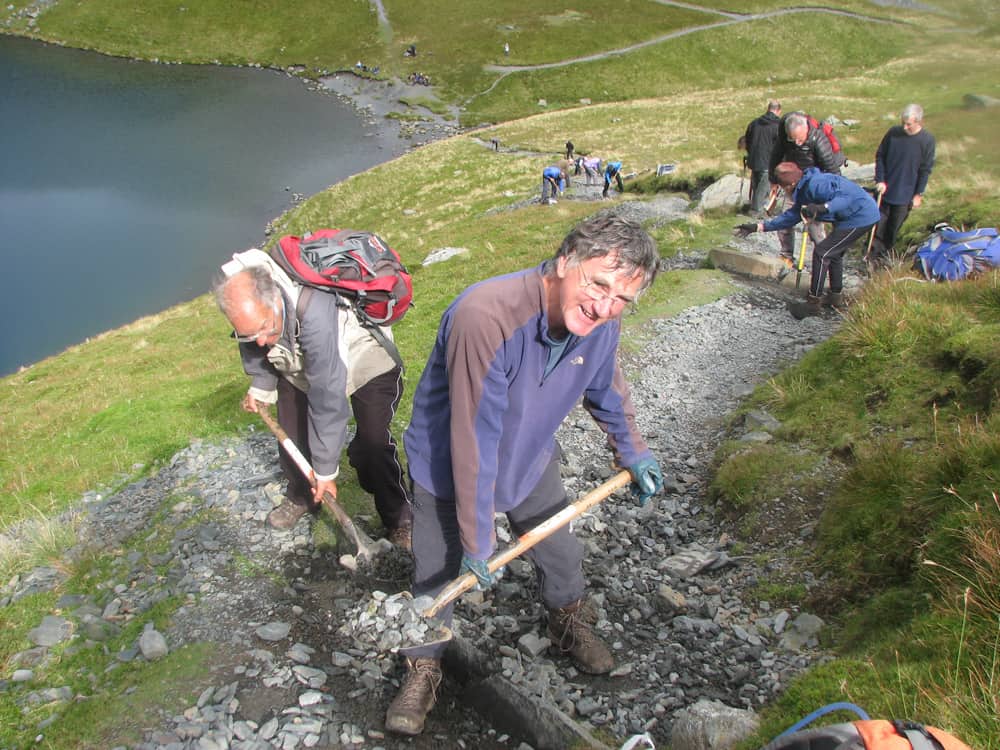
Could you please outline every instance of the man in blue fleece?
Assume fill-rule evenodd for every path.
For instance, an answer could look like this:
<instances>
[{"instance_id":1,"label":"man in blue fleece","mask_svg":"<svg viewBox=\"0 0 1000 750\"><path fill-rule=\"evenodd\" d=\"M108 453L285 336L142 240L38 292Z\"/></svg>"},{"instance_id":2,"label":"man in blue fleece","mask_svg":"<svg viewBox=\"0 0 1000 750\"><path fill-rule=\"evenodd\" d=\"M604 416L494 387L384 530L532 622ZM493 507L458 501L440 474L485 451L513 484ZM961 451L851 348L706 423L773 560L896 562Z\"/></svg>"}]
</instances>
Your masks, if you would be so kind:
<instances>
[{"instance_id":1,"label":"man in blue fleece","mask_svg":"<svg viewBox=\"0 0 1000 750\"><path fill-rule=\"evenodd\" d=\"M603 198L608 198L612 180L616 182L619 193L623 193L624 189L623 180L621 175L622 165L622 161L607 161L604 172L604 181L602 195Z\"/></svg>"},{"instance_id":2,"label":"man in blue fleece","mask_svg":"<svg viewBox=\"0 0 1000 750\"><path fill-rule=\"evenodd\" d=\"M560 450L554 434L579 400L605 433L617 463L631 472L634 492L643 505L663 487L660 467L636 428L634 407L617 359L622 313L654 280L660 262L654 240L636 224L615 216L584 221L567 235L556 255L541 266L484 281L465 290L443 314L433 351L415 392L412 419L403 437L413 486L413 594L433 596L461 573L472 572L484 588L496 582L486 563L496 550L495 513L504 512L515 534L522 535L569 504L560 476ZM613 656L583 617L584 583L582 546L568 527L562 527L526 553L536 569L541 599L548 609L548 637L586 673L603 674L614 668ZM419 735L441 679L440 659L446 644L406 650L408 674L387 712L386 727L392 732ZM450 607L443 613L450 623Z\"/></svg>"},{"instance_id":3,"label":"man in blue fleece","mask_svg":"<svg viewBox=\"0 0 1000 750\"><path fill-rule=\"evenodd\" d=\"M544 168L542 175L541 198L540 202L543 204L552 204L556 203L556 196L562 194L566 187L566 174L561 166L551 165Z\"/></svg>"},{"instance_id":4,"label":"man in blue fleece","mask_svg":"<svg viewBox=\"0 0 1000 750\"><path fill-rule=\"evenodd\" d=\"M813 249L810 289L805 302L791 304L792 315L798 319L819 314L821 304L836 307L843 304L843 257L852 244L869 232L879 219L879 212L875 200L857 184L838 174L824 173L813 166L803 171L793 162L782 162L774 169L777 182L791 197L793 204L787 211L768 221L742 224L736 227L736 233L745 237L751 233L790 229L804 219L808 222L833 222L833 231ZM829 276L829 294L824 298L822 294L827 276Z\"/></svg>"}]
</instances>

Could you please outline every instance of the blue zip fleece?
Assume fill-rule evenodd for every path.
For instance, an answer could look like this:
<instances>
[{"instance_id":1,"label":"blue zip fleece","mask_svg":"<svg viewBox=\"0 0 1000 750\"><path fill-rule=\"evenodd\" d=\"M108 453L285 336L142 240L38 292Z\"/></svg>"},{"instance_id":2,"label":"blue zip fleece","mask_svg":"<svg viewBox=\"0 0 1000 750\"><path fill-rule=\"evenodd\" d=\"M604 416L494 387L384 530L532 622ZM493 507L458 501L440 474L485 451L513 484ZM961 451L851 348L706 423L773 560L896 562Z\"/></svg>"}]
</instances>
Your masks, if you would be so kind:
<instances>
[{"instance_id":1,"label":"blue zip fleece","mask_svg":"<svg viewBox=\"0 0 1000 750\"><path fill-rule=\"evenodd\" d=\"M764 231L772 231L793 227L801 221L801 209L808 204L827 204L827 211L818 217L817 221L832 222L839 228L856 228L869 227L879 222L879 212L875 200L863 189L852 181L838 174L824 173L813 166L805 170L793 193L794 205L783 213L764 223Z\"/></svg>"},{"instance_id":2,"label":"blue zip fleece","mask_svg":"<svg viewBox=\"0 0 1000 750\"><path fill-rule=\"evenodd\" d=\"M464 291L443 314L434 348L414 394L412 421L403 435L411 478L443 502L455 502L464 552L475 559L488 559L495 547L494 514L518 506L536 485L555 450L555 432L580 399L606 435L620 465L629 465L652 455L636 429L633 403L617 361L620 322L607 322L582 339L575 336L550 374L545 375L550 349L544 342L548 329L541 267L483 281Z\"/></svg>"}]
</instances>

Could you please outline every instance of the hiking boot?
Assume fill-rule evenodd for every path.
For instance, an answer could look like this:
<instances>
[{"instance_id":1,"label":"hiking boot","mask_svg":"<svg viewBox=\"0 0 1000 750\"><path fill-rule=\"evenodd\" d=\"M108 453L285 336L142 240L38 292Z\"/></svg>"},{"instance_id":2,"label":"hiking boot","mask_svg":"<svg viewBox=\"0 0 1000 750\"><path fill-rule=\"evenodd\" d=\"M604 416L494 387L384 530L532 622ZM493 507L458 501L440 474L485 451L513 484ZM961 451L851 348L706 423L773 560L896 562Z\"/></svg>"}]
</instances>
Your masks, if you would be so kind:
<instances>
[{"instance_id":1,"label":"hiking boot","mask_svg":"<svg viewBox=\"0 0 1000 750\"><path fill-rule=\"evenodd\" d=\"M820 297L809 294L805 301L792 303L788 306L793 317L798 320L813 316L818 316L821 311L821 299Z\"/></svg>"},{"instance_id":2,"label":"hiking boot","mask_svg":"<svg viewBox=\"0 0 1000 750\"><path fill-rule=\"evenodd\" d=\"M266 519L266 523L273 528L283 530L290 529L295 526L299 519L310 510L309 506L296 503L286 498L282 503L268 514Z\"/></svg>"},{"instance_id":3,"label":"hiking boot","mask_svg":"<svg viewBox=\"0 0 1000 750\"><path fill-rule=\"evenodd\" d=\"M412 535L412 522L403 522L396 528L388 531L386 537L390 543L397 547L406 551L412 551L411 539Z\"/></svg>"},{"instance_id":4,"label":"hiking boot","mask_svg":"<svg viewBox=\"0 0 1000 750\"><path fill-rule=\"evenodd\" d=\"M842 292L829 292L822 298L822 306L827 307L839 308L843 307L844 301L844 296Z\"/></svg>"},{"instance_id":5,"label":"hiking boot","mask_svg":"<svg viewBox=\"0 0 1000 750\"><path fill-rule=\"evenodd\" d=\"M603 674L611 671L615 665L613 657L607 647L585 620L589 610L581 606L583 599L565 607L557 609L549 609L548 635L560 653L572 656L578 667L583 671L590 674Z\"/></svg>"},{"instance_id":6,"label":"hiking boot","mask_svg":"<svg viewBox=\"0 0 1000 750\"><path fill-rule=\"evenodd\" d=\"M427 657L421 657L414 659L406 658L408 672L399 691L387 710L386 719L386 729L392 732L408 735L419 735L423 730L426 717L436 702L436 691L442 679L440 660Z\"/></svg>"}]
</instances>

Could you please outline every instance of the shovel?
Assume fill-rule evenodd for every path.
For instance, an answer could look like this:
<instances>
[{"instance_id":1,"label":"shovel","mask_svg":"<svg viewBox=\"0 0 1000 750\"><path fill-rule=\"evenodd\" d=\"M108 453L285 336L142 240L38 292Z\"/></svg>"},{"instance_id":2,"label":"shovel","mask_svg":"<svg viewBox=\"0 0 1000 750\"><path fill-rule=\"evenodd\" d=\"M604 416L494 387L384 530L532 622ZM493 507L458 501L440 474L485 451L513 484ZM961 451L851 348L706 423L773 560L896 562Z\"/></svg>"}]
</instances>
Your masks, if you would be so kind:
<instances>
[{"instance_id":1,"label":"shovel","mask_svg":"<svg viewBox=\"0 0 1000 750\"><path fill-rule=\"evenodd\" d=\"M800 283L803 269L804 269L805 258L808 236L808 227L810 222L808 220L804 220L802 232L802 240L799 255L796 264L796 277L795 286L797 290L800 286Z\"/></svg>"},{"instance_id":2,"label":"shovel","mask_svg":"<svg viewBox=\"0 0 1000 750\"><path fill-rule=\"evenodd\" d=\"M438 645L451 640L452 632L438 617L443 609L465 592L476 586L478 579L473 573L466 573L448 583L434 599L430 595L414 598L410 592L404 591L390 597L393 608L392 615L387 608L381 618L362 615L350 627L351 634L363 645L385 650L386 646L404 653L408 650ZM631 475L626 471L622 471L573 503L564 508L526 533L512 546L498 553L487 561L487 570L493 573L608 497L631 482ZM383 640L390 630L392 640ZM394 620L387 628L383 620ZM373 608L380 608L377 601Z\"/></svg>"},{"instance_id":3,"label":"shovel","mask_svg":"<svg viewBox=\"0 0 1000 750\"><path fill-rule=\"evenodd\" d=\"M872 228L870 236L867 244L866 251L863 257L864 262L867 263L870 261L870 256L871 250L878 226L879 222L877 222ZM883 196L883 192L879 191L877 196L876 205L879 210L880 208Z\"/></svg>"},{"instance_id":4,"label":"shovel","mask_svg":"<svg viewBox=\"0 0 1000 750\"><path fill-rule=\"evenodd\" d=\"M488 572L493 573L537 544L568 523L584 514L587 510L600 503L616 491L628 485L632 480L628 471L622 471L616 475L521 536L514 545L498 553L487 561ZM434 618L450 603L477 584L478 578L472 573L467 573L449 582L426 608L421 609L420 614L426 618ZM413 601L419 607L420 599Z\"/></svg>"},{"instance_id":5,"label":"shovel","mask_svg":"<svg viewBox=\"0 0 1000 750\"><path fill-rule=\"evenodd\" d=\"M362 561L368 561L384 550L383 542L391 548L391 544L385 540L374 541L358 529L346 512L331 494L326 492L321 499L322 504L332 513L347 534L357 547L357 558ZM258 413L262 419L284 448L310 483L315 486L314 471L308 461L287 434L274 419L267 409L261 409Z\"/></svg>"}]
</instances>

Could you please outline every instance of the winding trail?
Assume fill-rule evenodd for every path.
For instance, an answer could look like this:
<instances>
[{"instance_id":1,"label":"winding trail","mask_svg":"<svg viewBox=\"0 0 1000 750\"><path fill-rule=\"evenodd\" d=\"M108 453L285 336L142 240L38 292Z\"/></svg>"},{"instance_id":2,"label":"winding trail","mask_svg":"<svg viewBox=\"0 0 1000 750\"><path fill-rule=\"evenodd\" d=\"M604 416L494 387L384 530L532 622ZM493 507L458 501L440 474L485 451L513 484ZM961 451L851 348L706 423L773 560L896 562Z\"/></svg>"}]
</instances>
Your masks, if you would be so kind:
<instances>
[{"instance_id":1,"label":"winding trail","mask_svg":"<svg viewBox=\"0 0 1000 750\"><path fill-rule=\"evenodd\" d=\"M714 13L723 16L727 19L686 28L620 48L553 62L530 65L485 65L483 70L500 73L499 77L486 89L465 101L465 105L479 97L488 94L509 75L520 72L554 69L584 63L597 61L627 54L634 51L695 33L753 21L767 20L778 17L803 13L816 13L840 16L873 23L888 24L899 23L890 19L880 18L845 10L816 6L807 6L750 14L740 14L703 8L695 5L669 0L654 0L659 3L707 13Z\"/></svg>"}]
</instances>

